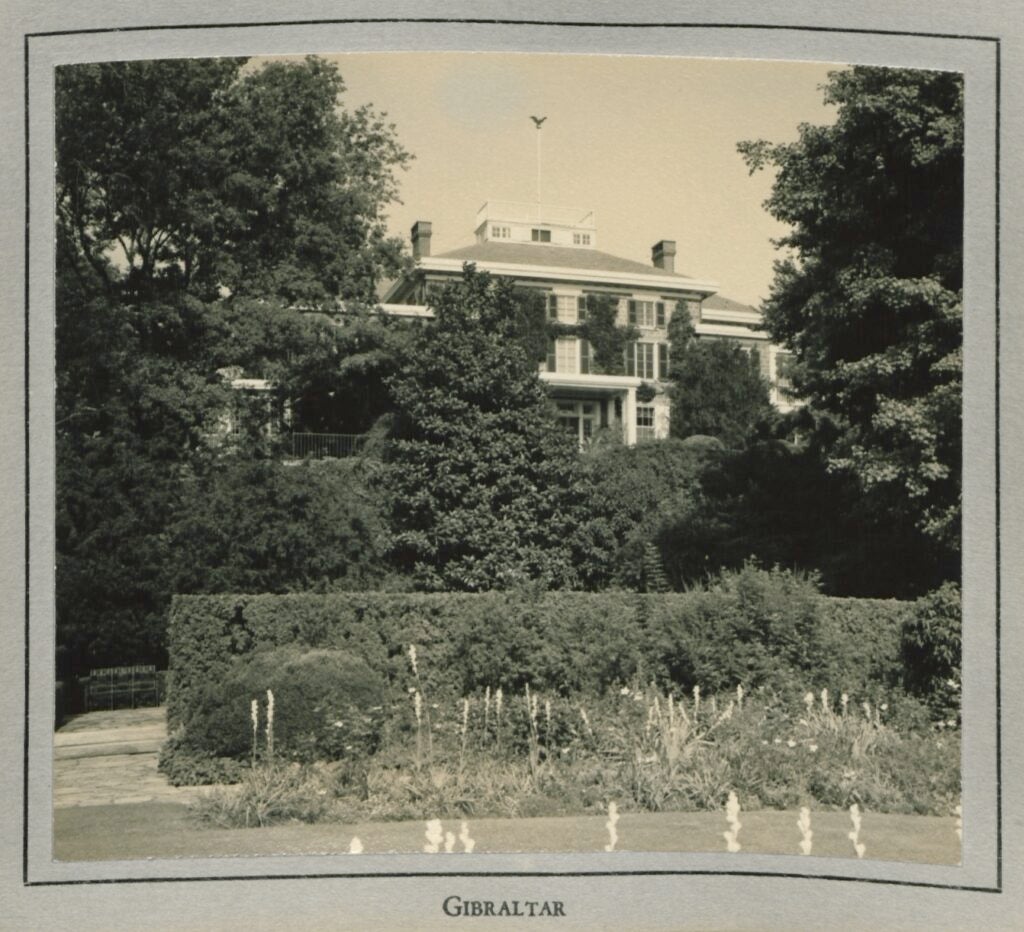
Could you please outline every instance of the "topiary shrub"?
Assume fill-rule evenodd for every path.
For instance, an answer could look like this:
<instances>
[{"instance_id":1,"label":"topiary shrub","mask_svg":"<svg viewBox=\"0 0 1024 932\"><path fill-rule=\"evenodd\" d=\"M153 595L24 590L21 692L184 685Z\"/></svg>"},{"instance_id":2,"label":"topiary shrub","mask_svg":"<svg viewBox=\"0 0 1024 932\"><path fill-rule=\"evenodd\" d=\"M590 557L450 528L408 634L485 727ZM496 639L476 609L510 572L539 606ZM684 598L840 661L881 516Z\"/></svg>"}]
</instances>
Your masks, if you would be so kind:
<instances>
[{"instance_id":1,"label":"topiary shrub","mask_svg":"<svg viewBox=\"0 0 1024 932\"><path fill-rule=\"evenodd\" d=\"M253 700L257 700L256 746L260 757L267 754L268 689L274 696L273 747L275 755L303 762L359 757L372 753L379 744L384 715L385 687L383 680L365 662L345 651L325 649L305 650L295 645L256 652L235 660L222 680L205 686L194 709L186 721L182 740L185 747L220 757L243 758L254 754Z\"/></svg>"},{"instance_id":2,"label":"topiary shrub","mask_svg":"<svg viewBox=\"0 0 1024 932\"><path fill-rule=\"evenodd\" d=\"M901 653L904 666L904 686L908 692L925 702L934 719L945 721L959 721L960 708L961 656L962 649L961 598L959 587L952 583L946 583L937 590L919 599L911 609L903 625L901 641Z\"/></svg>"}]
</instances>

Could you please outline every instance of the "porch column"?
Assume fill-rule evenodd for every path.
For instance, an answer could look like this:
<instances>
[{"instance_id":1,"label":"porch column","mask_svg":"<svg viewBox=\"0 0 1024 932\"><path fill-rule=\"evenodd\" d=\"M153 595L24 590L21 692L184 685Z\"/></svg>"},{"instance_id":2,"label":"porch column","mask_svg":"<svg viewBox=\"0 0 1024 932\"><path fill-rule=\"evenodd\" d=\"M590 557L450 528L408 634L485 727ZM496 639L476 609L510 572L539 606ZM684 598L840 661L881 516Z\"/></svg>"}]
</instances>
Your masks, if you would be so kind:
<instances>
[{"instance_id":1,"label":"porch column","mask_svg":"<svg viewBox=\"0 0 1024 932\"><path fill-rule=\"evenodd\" d=\"M624 439L627 446L633 446L637 444L636 423L636 389L632 387L627 389L623 407L624 433Z\"/></svg>"}]
</instances>

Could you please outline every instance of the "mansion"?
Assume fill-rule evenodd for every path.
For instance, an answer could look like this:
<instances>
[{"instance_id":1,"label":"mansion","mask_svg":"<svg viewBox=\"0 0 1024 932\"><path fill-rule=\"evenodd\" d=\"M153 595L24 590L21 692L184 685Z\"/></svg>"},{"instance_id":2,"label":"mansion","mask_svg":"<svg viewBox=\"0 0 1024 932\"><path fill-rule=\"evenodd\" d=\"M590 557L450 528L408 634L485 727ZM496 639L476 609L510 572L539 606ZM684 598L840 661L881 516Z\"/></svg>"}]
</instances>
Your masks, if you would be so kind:
<instances>
[{"instance_id":1,"label":"mansion","mask_svg":"<svg viewBox=\"0 0 1024 932\"><path fill-rule=\"evenodd\" d=\"M381 297L383 311L399 316L430 317L430 290L461 276L464 264L473 263L479 270L512 279L516 285L544 293L549 320L573 326L586 318L589 295L609 296L617 302L617 323L635 327L640 337L627 345L622 374L598 373L588 341L577 336L561 336L551 340L540 374L558 408L560 422L584 443L600 429L619 431L627 445L668 436L671 413L666 386L669 361L668 324L674 314L688 313L698 339L725 339L758 353L762 377L769 383L771 402L784 411L794 406L785 393L785 351L770 342L757 309L717 295L718 284L676 271L676 243L664 239L652 245L650 265L599 251L593 211L570 208L546 208L529 204L487 201L477 214L474 244L436 255L431 252L431 223L419 220L412 228L413 272L384 287Z\"/></svg>"}]
</instances>

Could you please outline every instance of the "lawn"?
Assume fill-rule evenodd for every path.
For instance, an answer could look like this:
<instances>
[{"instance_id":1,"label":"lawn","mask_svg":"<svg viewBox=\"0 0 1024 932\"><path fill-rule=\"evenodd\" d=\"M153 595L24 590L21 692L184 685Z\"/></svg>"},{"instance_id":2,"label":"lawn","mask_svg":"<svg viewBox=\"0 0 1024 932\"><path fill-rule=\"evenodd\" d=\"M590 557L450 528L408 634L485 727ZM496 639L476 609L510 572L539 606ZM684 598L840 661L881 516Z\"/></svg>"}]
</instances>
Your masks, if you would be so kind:
<instances>
[{"instance_id":1,"label":"lawn","mask_svg":"<svg viewBox=\"0 0 1024 932\"><path fill-rule=\"evenodd\" d=\"M426 823L419 821L302 824L288 823L257 829L224 829L198 825L185 806L169 802L64 808L55 811L55 858L62 861L189 857L249 856L275 854L347 854L353 835L359 838L366 854L423 852ZM484 818L468 823L476 853L511 853L602 852L609 838L604 815L506 819ZM866 845L866 858L955 865L960 861L960 846L954 818L865 812L859 839ZM722 812L625 813L619 816L617 850L644 852L724 852L723 832L728 828ZM740 813L739 841L744 853L798 855L801 836L795 811L766 810ZM850 838L851 820L846 811L812 812L813 857L855 858ZM444 829L459 834L459 821L445 821Z\"/></svg>"}]
</instances>

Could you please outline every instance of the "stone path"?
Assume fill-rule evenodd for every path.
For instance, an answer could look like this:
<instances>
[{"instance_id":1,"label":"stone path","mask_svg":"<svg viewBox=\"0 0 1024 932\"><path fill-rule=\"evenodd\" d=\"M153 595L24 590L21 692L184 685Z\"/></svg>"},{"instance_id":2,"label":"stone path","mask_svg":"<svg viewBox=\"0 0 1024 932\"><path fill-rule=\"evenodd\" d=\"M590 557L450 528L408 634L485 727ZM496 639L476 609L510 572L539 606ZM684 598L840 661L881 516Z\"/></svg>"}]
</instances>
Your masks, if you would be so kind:
<instances>
[{"instance_id":1,"label":"stone path","mask_svg":"<svg viewBox=\"0 0 1024 932\"><path fill-rule=\"evenodd\" d=\"M146 802L190 802L204 791L200 787L172 787L157 769L158 754L167 734L164 707L94 712L75 717L57 731L54 740L54 807L66 807Z\"/></svg>"}]
</instances>

